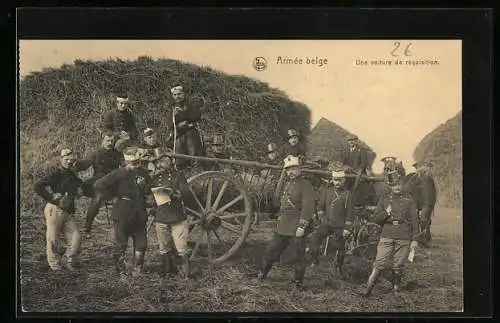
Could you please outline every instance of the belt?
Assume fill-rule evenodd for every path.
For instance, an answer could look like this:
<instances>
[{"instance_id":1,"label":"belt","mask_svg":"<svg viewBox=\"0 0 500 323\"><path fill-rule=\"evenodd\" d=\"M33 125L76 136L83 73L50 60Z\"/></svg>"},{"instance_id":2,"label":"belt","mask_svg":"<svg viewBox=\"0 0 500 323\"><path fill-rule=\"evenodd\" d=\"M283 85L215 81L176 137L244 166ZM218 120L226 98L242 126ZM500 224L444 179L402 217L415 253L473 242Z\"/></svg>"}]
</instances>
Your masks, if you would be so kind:
<instances>
[{"instance_id":1,"label":"belt","mask_svg":"<svg viewBox=\"0 0 500 323\"><path fill-rule=\"evenodd\" d=\"M120 199L124 200L128 200L129 201L133 199L126 197L120 197Z\"/></svg>"},{"instance_id":2,"label":"belt","mask_svg":"<svg viewBox=\"0 0 500 323\"><path fill-rule=\"evenodd\" d=\"M392 220L394 221L388 221L389 224L396 225L400 225L405 223L407 222L396 220Z\"/></svg>"}]
</instances>

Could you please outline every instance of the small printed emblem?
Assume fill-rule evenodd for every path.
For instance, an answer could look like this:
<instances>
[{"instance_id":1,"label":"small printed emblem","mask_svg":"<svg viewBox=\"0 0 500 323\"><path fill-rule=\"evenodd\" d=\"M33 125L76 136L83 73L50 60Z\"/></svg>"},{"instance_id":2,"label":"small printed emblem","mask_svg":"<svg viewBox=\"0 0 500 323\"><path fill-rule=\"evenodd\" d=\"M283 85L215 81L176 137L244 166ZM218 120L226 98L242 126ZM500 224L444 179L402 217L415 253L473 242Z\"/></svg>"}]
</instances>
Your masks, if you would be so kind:
<instances>
[{"instance_id":1,"label":"small printed emblem","mask_svg":"<svg viewBox=\"0 0 500 323\"><path fill-rule=\"evenodd\" d=\"M266 69L267 67L267 60L263 57L256 57L254 60L253 65L256 71L262 71Z\"/></svg>"}]
</instances>

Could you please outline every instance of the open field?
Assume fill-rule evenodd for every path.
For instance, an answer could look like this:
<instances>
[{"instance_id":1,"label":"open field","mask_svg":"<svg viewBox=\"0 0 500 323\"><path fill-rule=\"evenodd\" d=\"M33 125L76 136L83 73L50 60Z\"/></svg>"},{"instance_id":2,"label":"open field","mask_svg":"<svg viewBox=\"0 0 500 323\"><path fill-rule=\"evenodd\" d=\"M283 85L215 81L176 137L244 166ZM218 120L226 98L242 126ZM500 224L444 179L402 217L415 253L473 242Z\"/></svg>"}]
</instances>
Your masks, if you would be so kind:
<instances>
[{"instance_id":1,"label":"open field","mask_svg":"<svg viewBox=\"0 0 500 323\"><path fill-rule=\"evenodd\" d=\"M346 278L342 279L331 275L332 262L326 257L314 272L307 270L304 291L295 291L289 282L292 276L293 269L287 264L277 264L271 271L267 281L261 284L253 278L266 242L270 238L271 224L263 223L254 227L246 242L234 257L216 268L199 262L194 263L195 278L188 281L180 279L162 281L154 272L132 279L127 283L120 282L114 274L112 255L113 236L111 226L94 224L94 236L90 239L83 239L79 265L77 273L64 272L56 273L49 272L45 254L45 226L41 208L34 213L22 213L20 223L20 262L23 310L30 312L57 311L73 312L107 312L111 311L162 312L183 311L206 312L234 311L239 312L299 311L312 312L337 312L406 311L417 312L462 311L463 294L462 255L462 210L441 208L436 210L433 225L434 246L427 250L419 249L413 264L408 264L403 286L405 291L401 298L394 297L390 292L390 283L382 278L374 290L372 298L364 299L357 294L363 289L370 270L369 265L354 259L346 259ZM147 270L153 272L158 270L158 263L156 238L152 230L150 234L146 265ZM79 221L83 220L80 206L77 216Z\"/></svg>"}]
</instances>

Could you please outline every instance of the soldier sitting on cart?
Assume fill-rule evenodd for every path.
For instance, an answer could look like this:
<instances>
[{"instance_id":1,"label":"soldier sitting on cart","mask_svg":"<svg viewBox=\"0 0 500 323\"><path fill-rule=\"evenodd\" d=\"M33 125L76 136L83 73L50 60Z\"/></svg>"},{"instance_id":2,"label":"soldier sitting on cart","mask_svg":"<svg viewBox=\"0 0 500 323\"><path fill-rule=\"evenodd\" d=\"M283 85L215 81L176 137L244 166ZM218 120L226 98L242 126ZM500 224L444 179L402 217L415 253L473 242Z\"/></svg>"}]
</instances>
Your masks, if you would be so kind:
<instances>
[{"instance_id":1,"label":"soldier sitting on cart","mask_svg":"<svg viewBox=\"0 0 500 323\"><path fill-rule=\"evenodd\" d=\"M332 178L330 182L321 189L319 204L317 207L320 224L312 234L311 238L310 251L311 261L313 267L319 263L319 257L321 245L324 239L330 236L333 238L333 245L337 251L335 269L341 275L343 275L343 267L345 252L344 230L346 225L351 225L351 219L347 217L352 213L348 212L350 200L350 194L345 185L345 172L343 168L331 163L328 168L331 173Z\"/></svg>"},{"instance_id":2,"label":"soldier sitting on cart","mask_svg":"<svg viewBox=\"0 0 500 323\"><path fill-rule=\"evenodd\" d=\"M175 171L172 159L164 155L157 163L158 168L153 180L153 186L152 191L154 195L156 203L155 213L154 211L156 232L159 244L161 261L161 277L172 274L177 271L175 258L176 254L182 258L182 272L185 278L189 277L190 272L188 247L187 242L189 231L189 227L185 209L184 208L183 198L188 194L189 190L185 176L183 171Z\"/></svg>"}]
</instances>

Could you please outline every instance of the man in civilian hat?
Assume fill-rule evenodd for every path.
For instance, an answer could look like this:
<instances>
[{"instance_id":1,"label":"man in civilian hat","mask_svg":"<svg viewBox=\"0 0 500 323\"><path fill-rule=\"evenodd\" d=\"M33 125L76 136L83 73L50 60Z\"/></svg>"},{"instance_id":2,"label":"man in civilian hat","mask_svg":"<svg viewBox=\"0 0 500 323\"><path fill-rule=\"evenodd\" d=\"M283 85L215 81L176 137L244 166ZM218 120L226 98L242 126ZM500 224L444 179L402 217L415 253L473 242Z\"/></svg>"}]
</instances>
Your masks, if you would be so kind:
<instances>
[{"instance_id":1,"label":"man in civilian hat","mask_svg":"<svg viewBox=\"0 0 500 323\"><path fill-rule=\"evenodd\" d=\"M173 162L170 158L165 156L160 159L158 163L158 172L153 181L155 187L152 188L156 204L156 208L154 213L155 219L156 232L158 239L162 266L161 273L162 277L176 272L175 255L176 253L182 260L183 277L188 278L190 273L189 266L190 263L187 243L189 232L189 226L184 205L183 198L189 195L189 190L183 170L176 171L173 166Z\"/></svg>"},{"instance_id":2,"label":"man in civilian hat","mask_svg":"<svg viewBox=\"0 0 500 323\"><path fill-rule=\"evenodd\" d=\"M368 157L367 150L360 146L358 137L355 134L347 138L347 146L342 152L342 158L343 164L348 166L357 173L361 172L363 174L367 174L368 161Z\"/></svg>"},{"instance_id":3,"label":"man in civilian hat","mask_svg":"<svg viewBox=\"0 0 500 323\"><path fill-rule=\"evenodd\" d=\"M294 282L296 287L301 287L305 273L305 257L306 233L309 229L313 215L315 204L313 196L313 189L310 183L300 176L300 162L298 157L292 156L288 156L284 161L284 165L287 177L280 197L279 216L274 236L265 250L263 257L263 263L258 275L259 280L264 280L267 276L274 262L278 260L289 244L293 244L294 252Z\"/></svg>"},{"instance_id":4,"label":"man in civilian hat","mask_svg":"<svg viewBox=\"0 0 500 323\"><path fill-rule=\"evenodd\" d=\"M136 125L136 120L130 109L130 102L128 96L120 94L116 96L116 108L108 111L104 114L103 121L103 129L112 132L117 138L115 146L117 150L121 151L122 150L138 138L138 131Z\"/></svg>"},{"instance_id":5,"label":"man in civilian hat","mask_svg":"<svg viewBox=\"0 0 500 323\"><path fill-rule=\"evenodd\" d=\"M434 165L430 162L417 163L419 162L413 164L417 171L417 184L419 187L419 195L416 199L417 204L417 208L423 223L424 223L424 233L421 241L424 247L429 247L432 240L431 231L431 227L432 217L436 202L436 186L434 180L430 174L430 170Z\"/></svg>"},{"instance_id":6,"label":"man in civilian hat","mask_svg":"<svg viewBox=\"0 0 500 323\"><path fill-rule=\"evenodd\" d=\"M60 154L60 167L35 183L34 188L35 192L47 202L44 211L46 222L47 261L50 267L53 271L61 270L61 266L58 252L61 233L64 233L70 245L67 249L62 260L69 270L74 271L73 263L75 258L79 251L81 239L77 223L74 218L75 206L75 199L79 194L83 182L77 175L72 167L76 159L71 149L63 149ZM46 189L50 188L51 192Z\"/></svg>"},{"instance_id":7,"label":"man in civilian hat","mask_svg":"<svg viewBox=\"0 0 500 323\"><path fill-rule=\"evenodd\" d=\"M415 204L411 198L403 194L402 189L402 182L398 177L394 177L393 181L389 181L391 191L387 194L381 197L375 209L373 221L382 226L382 230L378 244L376 256L371 273L369 277L367 287L363 295L367 297L369 296L381 272L388 267L392 270L392 279L393 291L396 295L399 291L403 273L404 264L410 253L410 249L414 249L418 247L417 237L418 233L418 221L417 212Z\"/></svg>"},{"instance_id":8,"label":"man in civilian hat","mask_svg":"<svg viewBox=\"0 0 500 323\"><path fill-rule=\"evenodd\" d=\"M305 156L305 147L304 143L300 139L299 133L294 129L289 129L287 132L287 137L288 143L286 149L286 155L288 156L290 155L298 157L302 163Z\"/></svg>"},{"instance_id":9,"label":"man in civilian hat","mask_svg":"<svg viewBox=\"0 0 500 323\"><path fill-rule=\"evenodd\" d=\"M336 254L336 261L335 268L338 273L342 275L345 253L345 246L344 233L345 227L351 225L351 219L347 217L352 214L348 211L350 200L350 193L345 184L345 173L343 169L332 163L328 167L332 177L328 184L321 189L319 203L317 207L318 213L318 217L321 223L318 227L312 234L311 238L310 251L312 266L318 265L319 261L320 248L324 239L330 235L333 239L333 244Z\"/></svg>"},{"instance_id":10,"label":"man in civilian hat","mask_svg":"<svg viewBox=\"0 0 500 323\"><path fill-rule=\"evenodd\" d=\"M112 210L112 218L114 223L115 241L115 248L113 256L117 272L121 277L125 277L125 254L128 243L129 237L133 239L134 255L134 267L133 274L138 274L142 272L143 268L145 253L147 246L146 225L148 216L145 208L153 206L152 197L150 189L152 180L145 170L140 168L140 160L137 155L139 150L135 147L129 147L124 150L125 167L114 170L101 178L95 182L95 189L100 193L104 195L116 197L116 201Z\"/></svg>"},{"instance_id":11,"label":"man in civilian hat","mask_svg":"<svg viewBox=\"0 0 500 323\"><path fill-rule=\"evenodd\" d=\"M176 85L170 89L174 102L172 120L172 128L174 131L171 138L174 142L173 145L175 153L196 156L204 156L205 153L201 136L197 128L197 124L201 119L201 112L200 107L196 104L186 103L184 88L180 85ZM182 167L189 164L194 165L198 163L185 160L176 160L177 165Z\"/></svg>"},{"instance_id":12,"label":"man in civilian hat","mask_svg":"<svg viewBox=\"0 0 500 323\"><path fill-rule=\"evenodd\" d=\"M94 173L92 177L83 184L83 191L84 195L91 198L91 202L87 210L84 232L86 236L90 236L92 223L97 215L103 202L110 198L102 195L95 191L93 186L96 181L100 178L123 165L124 163L123 153L115 149L115 137L113 133L109 131L104 133L101 147L94 151L88 159L77 161L77 167L79 171L86 169L92 166Z\"/></svg>"}]
</instances>

